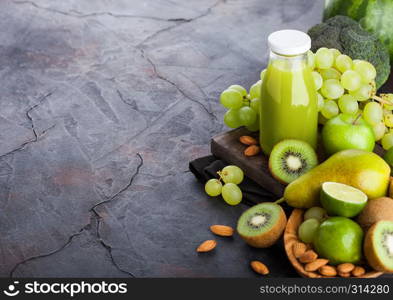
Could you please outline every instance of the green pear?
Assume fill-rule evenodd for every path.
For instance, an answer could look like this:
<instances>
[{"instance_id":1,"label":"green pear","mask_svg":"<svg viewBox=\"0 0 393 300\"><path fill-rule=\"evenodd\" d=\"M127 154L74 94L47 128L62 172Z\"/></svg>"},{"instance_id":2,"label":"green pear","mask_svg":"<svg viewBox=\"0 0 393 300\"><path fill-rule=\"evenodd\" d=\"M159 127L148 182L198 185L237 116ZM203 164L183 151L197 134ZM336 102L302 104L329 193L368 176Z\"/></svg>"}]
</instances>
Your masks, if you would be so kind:
<instances>
[{"instance_id":1,"label":"green pear","mask_svg":"<svg viewBox=\"0 0 393 300\"><path fill-rule=\"evenodd\" d=\"M386 195L389 183L390 175L390 167L381 157L372 152L361 150L350 149L338 152L319 165L297 179L288 185L285 190L283 199L291 206L298 208L309 208L318 205L320 197L321 184L327 181L331 181L350 185L361 190L367 195L369 199L378 198Z\"/></svg>"}]
</instances>

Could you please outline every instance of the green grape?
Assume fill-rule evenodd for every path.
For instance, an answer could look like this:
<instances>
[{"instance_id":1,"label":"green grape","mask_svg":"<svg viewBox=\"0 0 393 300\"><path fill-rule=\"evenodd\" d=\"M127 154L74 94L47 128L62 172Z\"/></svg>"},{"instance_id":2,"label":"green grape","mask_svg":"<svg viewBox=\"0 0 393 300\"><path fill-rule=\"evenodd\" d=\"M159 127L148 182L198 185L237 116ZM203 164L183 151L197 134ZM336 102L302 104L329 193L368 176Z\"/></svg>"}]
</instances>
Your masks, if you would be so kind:
<instances>
[{"instance_id":1,"label":"green grape","mask_svg":"<svg viewBox=\"0 0 393 300\"><path fill-rule=\"evenodd\" d=\"M250 101L250 107L258 114L259 114L260 108L261 99L259 98L255 98Z\"/></svg>"},{"instance_id":2,"label":"green grape","mask_svg":"<svg viewBox=\"0 0 393 300\"><path fill-rule=\"evenodd\" d=\"M334 117L339 114L339 109L335 101L333 100L327 100L321 110L321 113L324 118L329 119L330 119Z\"/></svg>"},{"instance_id":3,"label":"green grape","mask_svg":"<svg viewBox=\"0 0 393 300\"><path fill-rule=\"evenodd\" d=\"M342 113L353 115L354 114L358 111L358 103L355 98L351 95L347 94L344 94L344 95L340 97L338 101L338 105Z\"/></svg>"},{"instance_id":4,"label":"green grape","mask_svg":"<svg viewBox=\"0 0 393 300\"><path fill-rule=\"evenodd\" d=\"M357 72L361 77L364 83L368 83L375 79L376 75L376 70L374 66L370 63L366 61L360 60L354 60L353 65L353 70Z\"/></svg>"},{"instance_id":5,"label":"green grape","mask_svg":"<svg viewBox=\"0 0 393 300\"><path fill-rule=\"evenodd\" d=\"M362 79L358 73L352 70L346 70L341 76L341 83L344 88L350 91L352 91L356 90L360 88Z\"/></svg>"},{"instance_id":6,"label":"green grape","mask_svg":"<svg viewBox=\"0 0 393 300\"><path fill-rule=\"evenodd\" d=\"M236 90L232 89L228 89L224 91L223 91L220 96L220 101L223 106L229 109L233 108L234 109L238 109L242 107L243 103L243 98L241 94L241 93Z\"/></svg>"},{"instance_id":7,"label":"green grape","mask_svg":"<svg viewBox=\"0 0 393 300\"><path fill-rule=\"evenodd\" d=\"M320 222L325 221L323 220L327 218L327 213L325 209L321 207L315 206L316 207L312 207L307 210L304 215L304 220L313 219L313 218L319 221Z\"/></svg>"},{"instance_id":8,"label":"green grape","mask_svg":"<svg viewBox=\"0 0 393 300\"><path fill-rule=\"evenodd\" d=\"M324 100L323 96L319 93L317 92L318 107L318 111L320 111L324 105Z\"/></svg>"},{"instance_id":9,"label":"green grape","mask_svg":"<svg viewBox=\"0 0 393 300\"><path fill-rule=\"evenodd\" d=\"M372 127L374 133L375 141L379 141L384 135L386 131L386 127L384 123L382 122L379 123L373 126Z\"/></svg>"},{"instance_id":10,"label":"green grape","mask_svg":"<svg viewBox=\"0 0 393 300\"><path fill-rule=\"evenodd\" d=\"M236 184L232 183L226 183L222 188L222 196L226 203L227 203L230 205L236 205L240 203L242 199L242 193L240 189Z\"/></svg>"},{"instance_id":11,"label":"green grape","mask_svg":"<svg viewBox=\"0 0 393 300\"><path fill-rule=\"evenodd\" d=\"M337 49L332 48L328 50L333 54L333 56L335 60L340 54L341 56L341 52Z\"/></svg>"},{"instance_id":12,"label":"green grape","mask_svg":"<svg viewBox=\"0 0 393 300\"><path fill-rule=\"evenodd\" d=\"M232 85L227 88L230 89L238 91L242 96L242 97L246 97L247 95L247 90L243 87L239 85Z\"/></svg>"},{"instance_id":13,"label":"green grape","mask_svg":"<svg viewBox=\"0 0 393 300\"><path fill-rule=\"evenodd\" d=\"M320 222L316 219L315 218L311 218L311 219L306 220L299 226L298 231L298 235L301 240L306 243L310 243L312 242L318 228L319 228Z\"/></svg>"},{"instance_id":14,"label":"green grape","mask_svg":"<svg viewBox=\"0 0 393 300\"><path fill-rule=\"evenodd\" d=\"M239 184L243 181L244 175L243 171L237 166L233 165L229 165L225 167L224 167L219 173L220 176L225 183L230 183Z\"/></svg>"},{"instance_id":15,"label":"green grape","mask_svg":"<svg viewBox=\"0 0 393 300\"><path fill-rule=\"evenodd\" d=\"M231 128L237 128L243 125L240 120L239 115L239 110L235 109L229 109L224 115L224 124Z\"/></svg>"},{"instance_id":16,"label":"green grape","mask_svg":"<svg viewBox=\"0 0 393 300\"><path fill-rule=\"evenodd\" d=\"M250 88L250 98L252 99L256 98L260 98L261 94L261 90L262 80L259 80L259 81L253 84Z\"/></svg>"},{"instance_id":17,"label":"green grape","mask_svg":"<svg viewBox=\"0 0 393 300\"><path fill-rule=\"evenodd\" d=\"M382 121L383 115L383 111L382 107L379 103L375 102L370 102L365 105L363 112L363 117L365 121L371 125L375 125Z\"/></svg>"},{"instance_id":18,"label":"green grape","mask_svg":"<svg viewBox=\"0 0 393 300\"><path fill-rule=\"evenodd\" d=\"M318 72L314 71L313 70L312 74L314 81L314 85L315 83L316 90L319 90L321 87L323 83L323 81L322 77Z\"/></svg>"},{"instance_id":19,"label":"green grape","mask_svg":"<svg viewBox=\"0 0 393 300\"><path fill-rule=\"evenodd\" d=\"M251 108L248 106L243 106L243 107L239 109L239 119L242 124L246 126L250 126L251 125L256 121L257 115L256 111L255 111Z\"/></svg>"},{"instance_id":20,"label":"green grape","mask_svg":"<svg viewBox=\"0 0 393 300\"><path fill-rule=\"evenodd\" d=\"M372 86L369 84L362 84L359 89L353 91L349 91L349 95L350 94L355 97L356 100L362 102L360 101L364 101L370 99L372 95Z\"/></svg>"},{"instance_id":21,"label":"green grape","mask_svg":"<svg viewBox=\"0 0 393 300\"><path fill-rule=\"evenodd\" d=\"M393 126L393 115L391 112L387 114L385 114L384 118L384 122L387 127L392 128Z\"/></svg>"},{"instance_id":22,"label":"green grape","mask_svg":"<svg viewBox=\"0 0 393 300\"><path fill-rule=\"evenodd\" d=\"M337 99L341 97L344 93L344 89L338 80L334 79L329 79L325 81L324 81L322 86L321 89L321 93L325 98L332 99Z\"/></svg>"},{"instance_id":23,"label":"green grape","mask_svg":"<svg viewBox=\"0 0 393 300\"><path fill-rule=\"evenodd\" d=\"M246 126L246 127L249 131L254 132L259 131L259 123L260 123L259 119L259 115L258 114L256 121L251 125L250 126Z\"/></svg>"},{"instance_id":24,"label":"green grape","mask_svg":"<svg viewBox=\"0 0 393 300\"><path fill-rule=\"evenodd\" d=\"M308 50L307 53L307 63L311 70L313 70L315 67L315 54L310 50Z\"/></svg>"},{"instance_id":25,"label":"green grape","mask_svg":"<svg viewBox=\"0 0 393 300\"><path fill-rule=\"evenodd\" d=\"M393 133L392 131L384 135L381 141L382 146L385 150L389 150L393 145Z\"/></svg>"},{"instance_id":26,"label":"green grape","mask_svg":"<svg viewBox=\"0 0 393 300\"><path fill-rule=\"evenodd\" d=\"M325 69L329 68L333 65L334 59L333 53L328 49L323 47L318 49L315 55L315 63L317 68L321 69Z\"/></svg>"},{"instance_id":27,"label":"green grape","mask_svg":"<svg viewBox=\"0 0 393 300\"><path fill-rule=\"evenodd\" d=\"M352 69L352 64L353 66L352 60L349 56L342 54L338 56L337 56L335 60L335 66L339 71L343 73L344 72L347 70L348 70Z\"/></svg>"},{"instance_id":28,"label":"green grape","mask_svg":"<svg viewBox=\"0 0 393 300\"><path fill-rule=\"evenodd\" d=\"M335 79L339 80L341 76L341 73L335 69L333 68L329 68L327 69L321 69L320 71L321 77L322 75L323 80L334 79Z\"/></svg>"},{"instance_id":29,"label":"green grape","mask_svg":"<svg viewBox=\"0 0 393 300\"><path fill-rule=\"evenodd\" d=\"M267 69L263 69L260 74L260 80L264 81L263 80L266 73Z\"/></svg>"},{"instance_id":30,"label":"green grape","mask_svg":"<svg viewBox=\"0 0 393 300\"><path fill-rule=\"evenodd\" d=\"M211 179L207 181L205 185L205 192L210 196L214 197L220 195L222 190L222 183L217 179Z\"/></svg>"}]
</instances>

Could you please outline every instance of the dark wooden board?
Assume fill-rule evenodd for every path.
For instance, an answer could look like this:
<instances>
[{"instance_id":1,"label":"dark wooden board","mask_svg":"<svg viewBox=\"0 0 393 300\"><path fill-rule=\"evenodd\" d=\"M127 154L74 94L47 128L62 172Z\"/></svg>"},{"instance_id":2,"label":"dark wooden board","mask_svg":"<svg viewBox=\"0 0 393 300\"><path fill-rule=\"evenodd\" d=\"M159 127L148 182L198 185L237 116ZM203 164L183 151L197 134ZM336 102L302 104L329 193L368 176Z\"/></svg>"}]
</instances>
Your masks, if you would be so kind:
<instances>
[{"instance_id":1,"label":"dark wooden board","mask_svg":"<svg viewBox=\"0 0 393 300\"><path fill-rule=\"evenodd\" d=\"M243 153L246 147L246 146L239 142L239 137L245 135L257 137L257 134L249 132L246 128L242 127L223 133L219 134L213 137L211 141L211 150L212 154L225 161L228 163L236 165L240 167L244 171L246 175L267 190L268 190L278 197L282 196L285 186L273 178L270 173L268 167L268 158L264 155L261 154L253 157L246 157Z\"/></svg>"},{"instance_id":2,"label":"dark wooden board","mask_svg":"<svg viewBox=\"0 0 393 300\"><path fill-rule=\"evenodd\" d=\"M239 136L248 135L258 138L258 133L252 133L245 128L241 127L230 131L219 134L213 137L211 141L211 150L212 154L230 164L233 164L238 166L244 171L246 175L267 190L271 192L278 197L281 197L286 186L280 183L271 176L268 166L268 157L262 154L251 157L246 157L243 153L247 146L244 145L239 142ZM383 155L384 151L380 145L376 145L374 151L376 153L381 156ZM321 156L322 156L321 151L317 151L321 162L322 161Z\"/></svg>"}]
</instances>

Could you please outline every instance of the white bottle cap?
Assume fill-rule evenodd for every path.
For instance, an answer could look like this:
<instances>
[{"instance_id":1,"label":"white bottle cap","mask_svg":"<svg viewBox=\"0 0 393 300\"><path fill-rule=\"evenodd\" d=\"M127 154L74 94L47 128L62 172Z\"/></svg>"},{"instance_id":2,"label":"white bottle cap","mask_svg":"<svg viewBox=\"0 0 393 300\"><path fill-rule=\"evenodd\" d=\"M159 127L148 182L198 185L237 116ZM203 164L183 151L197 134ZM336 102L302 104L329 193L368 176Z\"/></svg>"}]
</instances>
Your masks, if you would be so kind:
<instances>
[{"instance_id":1,"label":"white bottle cap","mask_svg":"<svg viewBox=\"0 0 393 300\"><path fill-rule=\"evenodd\" d=\"M309 35L301 31L295 30L282 30L271 33L268 38L268 43L270 48L272 52L282 55L296 55L304 53L308 51L311 47L311 39Z\"/></svg>"}]
</instances>

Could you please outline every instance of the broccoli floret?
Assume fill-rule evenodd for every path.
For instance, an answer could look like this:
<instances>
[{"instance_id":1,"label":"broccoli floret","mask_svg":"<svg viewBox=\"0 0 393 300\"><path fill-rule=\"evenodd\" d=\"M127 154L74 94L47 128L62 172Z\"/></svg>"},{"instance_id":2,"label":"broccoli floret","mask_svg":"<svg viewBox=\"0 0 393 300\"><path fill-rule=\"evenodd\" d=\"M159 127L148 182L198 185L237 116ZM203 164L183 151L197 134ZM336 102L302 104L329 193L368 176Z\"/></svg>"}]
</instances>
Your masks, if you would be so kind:
<instances>
[{"instance_id":1,"label":"broccoli floret","mask_svg":"<svg viewBox=\"0 0 393 300\"><path fill-rule=\"evenodd\" d=\"M362 29L359 23L348 17L344 16L336 16L327 20L323 23L318 24L311 28L308 32L312 40L312 50L315 51L321 47L334 48L354 59L359 59L368 61L373 64L377 71L376 84L378 89L388 79L390 71L389 53L386 47L379 41L377 37Z\"/></svg>"}]
</instances>

